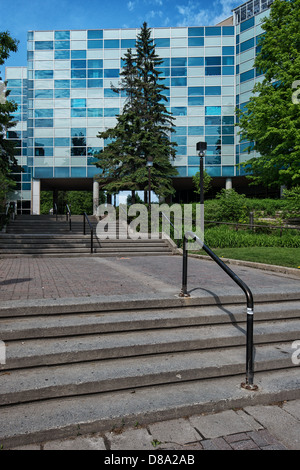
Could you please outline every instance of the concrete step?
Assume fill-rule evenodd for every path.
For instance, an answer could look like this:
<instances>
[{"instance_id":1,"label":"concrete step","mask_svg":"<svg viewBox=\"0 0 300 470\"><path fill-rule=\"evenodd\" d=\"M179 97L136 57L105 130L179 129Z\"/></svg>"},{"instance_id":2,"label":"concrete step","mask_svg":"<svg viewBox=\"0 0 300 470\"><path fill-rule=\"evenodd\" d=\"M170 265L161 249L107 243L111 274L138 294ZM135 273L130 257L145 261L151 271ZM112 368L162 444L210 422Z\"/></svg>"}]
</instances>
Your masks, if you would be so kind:
<instances>
[{"instance_id":1,"label":"concrete step","mask_svg":"<svg viewBox=\"0 0 300 470\"><path fill-rule=\"evenodd\" d=\"M12 370L8 373L0 375L0 406L54 398L107 392L161 384L178 383L185 381L213 378L242 374L245 369L245 347L235 347L223 349L221 355L219 349L144 356L119 358L112 360L92 361L56 366L51 366L16 370ZM255 356L256 372L294 367L291 358L291 343L276 343L272 345L256 345Z\"/></svg>"},{"instance_id":2,"label":"concrete step","mask_svg":"<svg viewBox=\"0 0 300 470\"><path fill-rule=\"evenodd\" d=\"M38 366L80 362L142 355L167 353L210 348L222 348L232 346L245 345L245 323L237 323L233 325L213 325L193 327L187 327L119 333L95 334L80 336L64 337L58 342L56 338L19 340L9 342L7 349L6 365L2 366L1 370L8 370ZM256 324L254 335L254 344L282 341L296 341L300 331L300 320L292 319L291 320L262 322Z\"/></svg>"},{"instance_id":3,"label":"concrete step","mask_svg":"<svg viewBox=\"0 0 300 470\"><path fill-rule=\"evenodd\" d=\"M59 398L16 405L1 406L0 442L4 448L13 447L67 437L95 432L103 432L124 426L135 426L137 422L142 425L162 420L183 417L191 415L249 406L255 404L269 404L284 400L291 400L299 398L299 370L295 368L257 373L256 382L259 387L258 391L250 391L242 388L238 385L244 381L244 376L240 375L161 385L149 386L137 389L133 387L131 389L71 397Z\"/></svg>"}]
</instances>

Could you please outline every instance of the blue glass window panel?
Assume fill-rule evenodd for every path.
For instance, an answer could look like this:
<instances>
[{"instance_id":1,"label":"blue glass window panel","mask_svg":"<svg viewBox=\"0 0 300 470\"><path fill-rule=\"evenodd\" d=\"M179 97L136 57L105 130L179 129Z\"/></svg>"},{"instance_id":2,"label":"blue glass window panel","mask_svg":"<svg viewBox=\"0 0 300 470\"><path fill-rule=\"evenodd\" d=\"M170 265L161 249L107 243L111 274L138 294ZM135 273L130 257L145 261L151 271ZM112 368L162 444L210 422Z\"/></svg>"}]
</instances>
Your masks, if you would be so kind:
<instances>
[{"instance_id":1,"label":"blue glass window panel","mask_svg":"<svg viewBox=\"0 0 300 470\"><path fill-rule=\"evenodd\" d=\"M246 41L242 42L240 45L240 51L241 53L249 49L254 47L255 43L254 38L251 38Z\"/></svg>"},{"instance_id":2,"label":"blue glass window panel","mask_svg":"<svg viewBox=\"0 0 300 470\"><path fill-rule=\"evenodd\" d=\"M16 96L13 98L10 94L8 100L9 101L11 101L9 102L14 101L16 104L21 105L22 103L22 97L20 96Z\"/></svg>"},{"instance_id":3,"label":"blue glass window panel","mask_svg":"<svg viewBox=\"0 0 300 470\"><path fill-rule=\"evenodd\" d=\"M188 105L191 106L203 106L204 104L204 97L200 96L196 96L191 97L188 97Z\"/></svg>"},{"instance_id":4,"label":"blue glass window panel","mask_svg":"<svg viewBox=\"0 0 300 470\"><path fill-rule=\"evenodd\" d=\"M222 119L222 124L225 125L230 125L234 124L234 116L223 116Z\"/></svg>"},{"instance_id":5,"label":"blue glass window panel","mask_svg":"<svg viewBox=\"0 0 300 470\"><path fill-rule=\"evenodd\" d=\"M103 109L101 108L92 108L88 109L88 117L103 117Z\"/></svg>"},{"instance_id":6,"label":"blue glass window panel","mask_svg":"<svg viewBox=\"0 0 300 470\"><path fill-rule=\"evenodd\" d=\"M171 61L171 66L174 67L185 67L187 64L187 58L183 57L181 58L172 58Z\"/></svg>"},{"instance_id":7,"label":"blue glass window panel","mask_svg":"<svg viewBox=\"0 0 300 470\"><path fill-rule=\"evenodd\" d=\"M89 40L88 43L88 49L102 49L103 47L103 40Z\"/></svg>"},{"instance_id":8,"label":"blue glass window panel","mask_svg":"<svg viewBox=\"0 0 300 470\"><path fill-rule=\"evenodd\" d=\"M71 78L86 78L86 70L84 69L76 69L71 71Z\"/></svg>"},{"instance_id":9,"label":"blue glass window panel","mask_svg":"<svg viewBox=\"0 0 300 470\"><path fill-rule=\"evenodd\" d=\"M72 128L71 131L71 136L73 137L86 136L86 128Z\"/></svg>"},{"instance_id":10,"label":"blue glass window panel","mask_svg":"<svg viewBox=\"0 0 300 470\"><path fill-rule=\"evenodd\" d=\"M214 57L206 57L205 60L205 64L206 66L210 66L221 65L221 58L220 56L216 56Z\"/></svg>"},{"instance_id":11,"label":"blue glass window panel","mask_svg":"<svg viewBox=\"0 0 300 470\"><path fill-rule=\"evenodd\" d=\"M234 166L222 166L222 176L234 176Z\"/></svg>"},{"instance_id":12,"label":"blue glass window panel","mask_svg":"<svg viewBox=\"0 0 300 470\"><path fill-rule=\"evenodd\" d=\"M191 47L204 46L204 37L189 37L188 40L188 46Z\"/></svg>"},{"instance_id":13,"label":"blue glass window panel","mask_svg":"<svg viewBox=\"0 0 300 470\"><path fill-rule=\"evenodd\" d=\"M223 124L222 129L222 134L234 134L234 126L224 126Z\"/></svg>"},{"instance_id":14,"label":"blue glass window panel","mask_svg":"<svg viewBox=\"0 0 300 470\"><path fill-rule=\"evenodd\" d=\"M55 146L58 147L69 147L70 145L70 138L66 137L62 138L55 138Z\"/></svg>"},{"instance_id":15,"label":"blue glass window panel","mask_svg":"<svg viewBox=\"0 0 300 470\"><path fill-rule=\"evenodd\" d=\"M34 145L38 147L52 147L53 145L53 139L51 138L39 138L35 139Z\"/></svg>"},{"instance_id":16,"label":"blue glass window panel","mask_svg":"<svg viewBox=\"0 0 300 470\"><path fill-rule=\"evenodd\" d=\"M206 76L221 75L221 67L206 67L205 70L205 74Z\"/></svg>"},{"instance_id":17,"label":"blue glass window panel","mask_svg":"<svg viewBox=\"0 0 300 470\"><path fill-rule=\"evenodd\" d=\"M172 78L171 81L171 86L187 86L187 78L185 77L180 77L178 78Z\"/></svg>"},{"instance_id":18,"label":"blue glass window panel","mask_svg":"<svg viewBox=\"0 0 300 470\"><path fill-rule=\"evenodd\" d=\"M56 41L55 44L55 49L70 49L70 41Z\"/></svg>"},{"instance_id":19,"label":"blue glass window panel","mask_svg":"<svg viewBox=\"0 0 300 470\"><path fill-rule=\"evenodd\" d=\"M172 107L171 109L171 113L175 116L183 116L187 115L187 108L185 107Z\"/></svg>"},{"instance_id":20,"label":"blue glass window panel","mask_svg":"<svg viewBox=\"0 0 300 470\"><path fill-rule=\"evenodd\" d=\"M198 156L188 156L188 165L198 165L198 166L199 168L200 163L200 157ZM200 170L199 169L198 167L196 170L196 172Z\"/></svg>"},{"instance_id":21,"label":"blue glass window panel","mask_svg":"<svg viewBox=\"0 0 300 470\"><path fill-rule=\"evenodd\" d=\"M186 76L187 74L187 68L185 67L180 67L182 68L176 67L178 68L171 68L171 76L176 76L174 77L181 76Z\"/></svg>"},{"instance_id":22,"label":"blue glass window panel","mask_svg":"<svg viewBox=\"0 0 300 470\"><path fill-rule=\"evenodd\" d=\"M71 58L74 59L86 59L86 50L72 50L71 53Z\"/></svg>"},{"instance_id":23,"label":"blue glass window panel","mask_svg":"<svg viewBox=\"0 0 300 470\"><path fill-rule=\"evenodd\" d=\"M225 75L234 75L235 73L234 66L223 66L222 69L222 74Z\"/></svg>"},{"instance_id":24,"label":"blue glass window panel","mask_svg":"<svg viewBox=\"0 0 300 470\"><path fill-rule=\"evenodd\" d=\"M36 147L35 150L35 156L42 156L49 157L53 157L53 147L46 147L40 148Z\"/></svg>"},{"instance_id":25,"label":"blue glass window panel","mask_svg":"<svg viewBox=\"0 0 300 470\"><path fill-rule=\"evenodd\" d=\"M55 80L54 83L55 88L62 88L67 89L65 88L70 88L70 80L66 79L61 79L63 80Z\"/></svg>"},{"instance_id":26,"label":"blue glass window panel","mask_svg":"<svg viewBox=\"0 0 300 470\"><path fill-rule=\"evenodd\" d=\"M204 64L204 57L191 57L189 58L188 59L188 65L191 66L203 66Z\"/></svg>"},{"instance_id":27,"label":"blue glass window panel","mask_svg":"<svg viewBox=\"0 0 300 470\"><path fill-rule=\"evenodd\" d=\"M102 88L103 86L103 80L101 79L89 79L88 82L88 88Z\"/></svg>"},{"instance_id":28,"label":"blue glass window panel","mask_svg":"<svg viewBox=\"0 0 300 470\"><path fill-rule=\"evenodd\" d=\"M222 58L222 65L234 65L234 56L225 56L223 57Z\"/></svg>"},{"instance_id":29,"label":"blue glass window panel","mask_svg":"<svg viewBox=\"0 0 300 470\"><path fill-rule=\"evenodd\" d=\"M238 35L240 34L236 35L236 44L239 44L240 40L240 35Z\"/></svg>"},{"instance_id":30,"label":"blue glass window panel","mask_svg":"<svg viewBox=\"0 0 300 470\"><path fill-rule=\"evenodd\" d=\"M55 58L56 60L63 59L70 59L70 51L68 50L56 50L55 53Z\"/></svg>"},{"instance_id":31,"label":"blue glass window panel","mask_svg":"<svg viewBox=\"0 0 300 470\"><path fill-rule=\"evenodd\" d=\"M122 39L121 42L121 48L127 49L131 48L135 48L136 44L136 40L134 39Z\"/></svg>"},{"instance_id":32,"label":"blue glass window panel","mask_svg":"<svg viewBox=\"0 0 300 470\"><path fill-rule=\"evenodd\" d=\"M14 88L13 90L12 88L10 95L9 93L9 98L12 99L16 99L12 97L17 96L21 96L22 94L22 89Z\"/></svg>"},{"instance_id":33,"label":"blue glass window panel","mask_svg":"<svg viewBox=\"0 0 300 470\"><path fill-rule=\"evenodd\" d=\"M86 171L87 171L86 167L71 167L71 177L85 178L86 176Z\"/></svg>"},{"instance_id":34,"label":"blue glass window panel","mask_svg":"<svg viewBox=\"0 0 300 470\"><path fill-rule=\"evenodd\" d=\"M48 89L42 90L44 89L39 89L35 90L35 98L53 98L53 90Z\"/></svg>"},{"instance_id":35,"label":"blue glass window panel","mask_svg":"<svg viewBox=\"0 0 300 470\"><path fill-rule=\"evenodd\" d=\"M53 119L35 119L35 127L53 127Z\"/></svg>"},{"instance_id":36,"label":"blue glass window panel","mask_svg":"<svg viewBox=\"0 0 300 470\"><path fill-rule=\"evenodd\" d=\"M175 167L177 171L179 176L183 177L187 176L187 167L185 166L177 166Z\"/></svg>"},{"instance_id":37,"label":"blue glass window panel","mask_svg":"<svg viewBox=\"0 0 300 470\"><path fill-rule=\"evenodd\" d=\"M205 109L205 114L206 116L215 115L221 115L221 106L206 106Z\"/></svg>"},{"instance_id":38,"label":"blue glass window panel","mask_svg":"<svg viewBox=\"0 0 300 470\"><path fill-rule=\"evenodd\" d=\"M71 111L71 117L86 117L86 108L72 108Z\"/></svg>"},{"instance_id":39,"label":"blue glass window panel","mask_svg":"<svg viewBox=\"0 0 300 470\"><path fill-rule=\"evenodd\" d=\"M206 143L207 141L207 145L219 145L221 142L221 137L217 135L215 136L207 136L206 134L205 139Z\"/></svg>"},{"instance_id":40,"label":"blue glass window panel","mask_svg":"<svg viewBox=\"0 0 300 470\"><path fill-rule=\"evenodd\" d=\"M183 146L187 145L187 137L185 136L173 136L172 139L172 141L177 143L179 145L183 145Z\"/></svg>"},{"instance_id":41,"label":"blue glass window panel","mask_svg":"<svg viewBox=\"0 0 300 470\"><path fill-rule=\"evenodd\" d=\"M104 91L104 96L105 98L109 98L113 97L114 98L118 98L118 95L113 89L109 88L105 88Z\"/></svg>"},{"instance_id":42,"label":"blue glass window panel","mask_svg":"<svg viewBox=\"0 0 300 470\"><path fill-rule=\"evenodd\" d=\"M221 86L206 86L205 89L205 95L207 96L211 95L215 95L220 96L221 94Z\"/></svg>"},{"instance_id":43,"label":"blue glass window panel","mask_svg":"<svg viewBox=\"0 0 300 470\"><path fill-rule=\"evenodd\" d=\"M54 49L53 42L54 41L36 41L35 44L35 50L52 50Z\"/></svg>"},{"instance_id":44,"label":"blue glass window panel","mask_svg":"<svg viewBox=\"0 0 300 470\"><path fill-rule=\"evenodd\" d=\"M53 70L36 70L35 73L35 79L53 79Z\"/></svg>"},{"instance_id":45,"label":"blue glass window panel","mask_svg":"<svg viewBox=\"0 0 300 470\"><path fill-rule=\"evenodd\" d=\"M86 60L71 60L71 68L74 69L85 69L86 67Z\"/></svg>"},{"instance_id":46,"label":"blue glass window panel","mask_svg":"<svg viewBox=\"0 0 300 470\"><path fill-rule=\"evenodd\" d=\"M222 144L234 144L234 138L233 134L232 136L230 136L224 135L226 136L222 136Z\"/></svg>"},{"instance_id":47,"label":"blue glass window panel","mask_svg":"<svg viewBox=\"0 0 300 470\"><path fill-rule=\"evenodd\" d=\"M105 49L118 48L120 47L120 40L118 39L106 39L108 40L104 40L104 47Z\"/></svg>"},{"instance_id":48,"label":"blue glass window panel","mask_svg":"<svg viewBox=\"0 0 300 470\"><path fill-rule=\"evenodd\" d=\"M217 26L215 27L205 27L205 35L208 36L220 36L221 34L221 27Z\"/></svg>"},{"instance_id":49,"label":"blue glass window panel","mask_svg":"<svg viewBox=\"0 0 300 470\"><path fill-rule=\"evenodd\" d=\"M88 68L97 68L95 69L103 68L103 60L101 59L89 59L88 62Z\"/></svg>"},{"instance_id":50,"label":"blue glass window panel","mask_svg":"<svg viewBox=\"0 0 300 470\"><path fill-rule=\"evenodd\" d=\"M52 178L53 176L53 168L51 167L35 167L34 170L34 177L38 179L43 178Z\"/></svg>"},{"instance_id":51,"label":"blue glass window panel","mask_svg":"<svg viewBox=\"0 0 300 470\"><path fill-rule=\"evenodd\" d=\"M103 78L103 69L89 69L88 72L88 78Z\"/></svg>"},{"instance_id":52,"label":"blue glass window panel","mask_svg":"<svg viewBox=\"0 0 300 470\"><path fill-rule=\"evenodd\" d=\"M170 65L170 58L164 58L162 59L161 60L161 66L165 67L169 67Z\"/></svg>"},{"instance_id":53,"label":"blue glass window panel","mask_svg":"<svg viewBox=\"0 0 300 470\"><path fill-rule=\"evenodd\" d=\"M206 126L205 129L205 134L208 135L220 135L221 131L221 126Z\"/></svg>"},{"instance_id":54,"label":"blue glass window panel","mask_svg":"<svg viewBox=\"0 0 300 470\"><path fill-rule=\"evenodd\" d=\"M241 22L240 27L240 31L242 32L254 26L255 22L254 22L255 20L254 15L253 17L248 19L248 20Z\"/></svg>"},{"instance_id":55,"label":"blue glass window panel","mask_svg":"<svg viewBox=\"0 0 300 470\"><path fill-rule=\"evenodd\" d=\"M239 44L237 45L236 46L236 54L239 54L240 50L240 48Z\"/></svg>"},{"instance_id":56,"label":"blue glass window panel","mask_svg":"<svg viewBox=\"0 0 300 470\"><path fill-rule=\"evenodd\" d=\"M42 118L44 117L49 118L53 117L53 109L35 109L35 117L38 118Z\"/></svg>"},{"instance_id":57,"label":"blue glass window panel","mask_svg":"<svg viewBox=\"0 0 300 470\"><path fill-rule=\"evenodd\" d=\"M175 130L174 134L181 135L186 135L187 129L185 126L176 126L174 130Z\"/></svg>"},{"instance_id":58,"label":"blue glass window panel","mask_svg":"<svg viewBox=\"0 0 300 470\"><path fill-rule=\"evenodd\" d=\"M65 40L70 39L70 31L55 31L55 39L58 40Z\"/></svg>"},{"instance_id":59,"label":"blue glass window panel","mask_svg":"<svg viewBox=\"0 0 300 470\"><path fill-rule=\"evenodd\" d=\"M217 177L221 176L221 167L215 166L208 166L206 171L207 171L208 174L213 177Z\"/></svg>"},{"instance_id":60,"label":"blue glass window panel","mask_svg":"<svg viewBox=\"0 0 300 470\"><path fill-rule=\"evenodd\" d=\"M82 98L78 98L74 99L71 99L71 107L73 108L77 107L81 108L85 108L86 106L86 99Z\"/></svg>"},{"instance_id":61,"label":"blue glass window panel","mask_svg":"<svg viewBox=\"0 0 300 470\"><path fill-rule=\"evenodd\" d=\"M89 30L88 33L88 39L102 39L103 37L103 30Z\"/></svg>"},{"instance_id":62,"label":"blue glass window panel","mask_svg":"<svg viewBox=\"0 0 300 470\"><path fill-rule=\"evenodd\" d=\"M235 53L234 48L235 50L234 46L223 46L222 49L222 55L229 55L233 56Z\"/></svg>"},{"instance_id":63,"label":"blue glass window panel","mask_svg":"<svg viewBox=\"0 0 300 470\"><path fill-rule=\"evenodd\" d=\"M105 69L104 72L104 78L117 78L119 77L119 73L120 73L119 69Z\"/></svg>"},{"instance_id":64,"label":"blue glass window panel","mask_svg":"<svg viewBox=\"0 0 300 470\"><path fill-rule=\"evenodd\" d=\"M71 87L74 88L86 88L86 80L82 79L72 79L71 82Z\"/></svg>"},{"instance_id":65,"label":"blue glass window panel","mask_svg":"<svg viewBox=\"0 0 300 470\"><path fill-rule=\"evenodd\" d=\"M169 77L170 75L170 68L164 67L166 68L157 68L157 71L160 72L160 77Z\"/></svg>"},{"instance_id":66,"label":"blue glass window panel","mask_svg":"<svg viewBox=\"0 0 300 470\"><path fill-rule=\"evenodd\" d=\"M170 47L170 38L157 38L154 40L156 47Z\"/></svg>"},{"instance_id":67,"label":"blue glass window panel","mask_svg":"<svg viewBox=\"0 0 300 470\"><path fill-rule=\"evenodd\" d=\"M91 164L96 161L97 161L97 158L94 156L100 153L99 152L102 150L102 147L88 147L87 152L87 154L91 156L92 157L89 157L87 161L89 163L87 164Z\"/></svg>"},{"instance_id":68,"label":"blue glass window panel","mask_svg":"<svg viewBox=\"0 0 300 470\"><path fill-rule=\"evenodd\" d=\"M203 96L204 94L204 87L202 86L200 87L189 87L188 90L188 96Z\"/></svg>"},{"instance_id":69,"label":"blue glass window panel","mask_svg":"<svg viewBox=\"0 0 300 470\"><path fill-rule=\"evenodd\" d=\"M209 155L211 156L206 156L205 160L205 164L208 165L220 165L221 163L221 156L215 155Z\"/></svg>"},{"instance_id":70,"label":"blue glass window panel","mask_svg":"<svg viewBox=\"0 0 300 470\"><path fill-rule=\"evenodd\" d=\"M223 36L234 35L234 26L223 26L222 28L222 32Z\"/></svg>"},{"instance_id":71,"label":"blue glass window panel","mask_svg":"<svg viewBox=\"0 0 300 470\"><path fill-rule=\"evenodd\" d=\"M68 89L56 89L55 88L54 93L55 98L60 99L66 98L70 98L70 90Z\"/></svg>"},{"instance_id":72,"label":"blue glass window panel","mask_svg":"<svg viewBox=\"0 0 300 470\"><path fill-rule=\"evenodd\" d=\"M250 70L240 74L240 80L241 84L243 82L251 79L254 78L254 69L252 69Z\"/></svg>"},{"instance_id":73,"label":"blue glass window panel","mask_svg":"<svg viewBox=\"0 0 300 470\"><path fill-rule=\"evenodd\" d=\"M104 117L113 117L119 114L119 108L105 108L104 111Z\"/></svg>"},{"instance_id":74,"label":"blue glass window panel","mask_svg":"<svg viewBox=\"0 0 300 470\"><path fill-rule=\"evenodd\" d=\"M195 175L195 174L199 172L199 168L197 167L188 167L188 176L191 177Z\"/></svg>"},{"instance_id":75,"label":"blue glass window panel","mask_svg":"<svg viewBox=\"0 0 300 470\"><path fill-rule=\"evenodd\" d=\"M198 36L204 36L204 27L191 27L189 28L188 29L188 35L189 37Z\"/></svg>"},{"instance_id":76,"label":"blue glass window panel","mask_svg":"<svg viewBox=\"0 0 300 470\"><path fill-rule=\"evenodd\" d=\"M88 178L92 178L96 175L101 173L101 170L99 168L95 167L88 167L87 170L87 176Z\"/></svg>"},{"instance_id":77,"label":"blue glass window panel","mask_svg":"<svg viewBox=\"0 0 300 470\"><path fill-rule=\"evenodd\" d=\"M22 85L22 80L16 79L8 79L7 82L7 86L8 88L15 87L21 87Z\"/></svg>"},{"instance_id":78,"label":"blue glass window panel","mask_svg":"<svg viewBox=\"0 0 300 470\"><path fill-rule=\"evenodd\" d=\"M167 87L171 86L170 85L170 78L164 78L163 81L163 85ZM178 80L176 79L171 79L174 80Z\"/></svg>"},{"instance_id":79,"label":"blue glass window panel","mask_svg":"<svg viewBox=\"0 0 300 470\"><path fill-rule=\"evenodd\" d=\"M236 74L239 74L239 65L236 65Z\"/></svg>"},{"instance_id":80,"label":"blue glass window panel","mask_svg":"<svg viewBox=\"0 0 300 470\"><path fill-rule=\"evenodd\" d=\"M68 178L70 173L69 167L55 167L54 170L54 177L61 178Z\"/></svg>"},{"instance_id":81,"label":"blue glass window panel","mask_svg":"<svg viewBox=\"0 0 300 470\"><path fill-rule=\"evenodd\" d=\"M189 126L188 129L188 135L191 136L203 135L204 131L204 126Z\"/></svg>"}]
</instances>

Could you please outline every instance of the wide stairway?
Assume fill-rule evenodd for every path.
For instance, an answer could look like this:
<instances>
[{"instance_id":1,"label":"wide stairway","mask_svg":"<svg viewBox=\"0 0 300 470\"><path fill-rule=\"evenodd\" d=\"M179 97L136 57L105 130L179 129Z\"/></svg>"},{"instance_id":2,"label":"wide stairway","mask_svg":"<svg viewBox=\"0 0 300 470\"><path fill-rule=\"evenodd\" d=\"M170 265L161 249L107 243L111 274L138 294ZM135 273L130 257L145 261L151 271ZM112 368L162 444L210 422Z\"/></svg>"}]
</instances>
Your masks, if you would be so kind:
<instances>
[{"instance_id":1,"label":"wide stairway","mask_svg":"<svg viewBox=\"0 0 300 470\"><path fill-rule=\"evenodd\" d=\"M72 215L70 223L65 216L57 216L59 217L44 215L39 216L21 215L9 223L6 230L6 233L0 232L0 257L33 256L37 257L48 256L124 256L147 255L167 255L172 254L172 250L174 249L166 239L141 239L137 240L131 239L127 232L127 227L119 226L118 221L116 225L116 237L112 237L105 239L98 239L96 229L99 220L93 216L89 216L89 221L93 230L93 247L91 253L91 230L88 221L86 220L86 228L84 236L83 215Z\"/></svg>"},{"instance_id":2,"label":"wide stairway","mask_svg":"<svg viewBox=\"0 0 300 470\"><path fill-rule=\"evenodd\" d=\"M58 302L51 305L0 306L0 324L1 338L6 344L6 364L0 366L0 442L4 449L11 447L86 433L106 431L126 425L144 424L164 419L183 417L195 413L211 412L257 404L269 404L285 400L299 398L299 364L291 359L296 355L295 343L300 337L300 293L268 295L268 303L261 298L256 302L254 335L255 351L255 372L254 381L259 390L246 390L239 385L245 381L245 300L243 295L237 295L233 304L232 299L219 305L212 296L204 298L179 298L117 301L106 299L96 303L86 300L72 304L62 305Z\"/></svg>"}]
</instances>

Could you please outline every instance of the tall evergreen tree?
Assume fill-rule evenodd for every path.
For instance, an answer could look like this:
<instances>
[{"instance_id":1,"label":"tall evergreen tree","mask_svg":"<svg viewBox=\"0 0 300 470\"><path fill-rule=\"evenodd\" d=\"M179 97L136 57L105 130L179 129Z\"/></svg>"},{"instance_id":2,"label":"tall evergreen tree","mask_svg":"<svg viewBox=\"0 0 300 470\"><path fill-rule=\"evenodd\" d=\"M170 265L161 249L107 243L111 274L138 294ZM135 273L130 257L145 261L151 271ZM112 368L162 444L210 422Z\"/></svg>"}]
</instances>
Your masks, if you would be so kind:
<instances>
[{"instance_id":1,"label":"tall evergreen tree","mask_svg":"<svg viewBox=\"0 0 300 470\"><path fill-rule=\"evenodd\" d=\"M254 87L254 94L243 111L239 111L239 124L241 131L241 138L246 141L250 141L249 151L253 148L259 153L258 157L249 159L244 165L254 183L261 183L265 185L281 185L294 186L300 183L300 100L292 100L295 93L295 86L300 85L299 79L300 63L300 0L275 0L271 7L269 17L264 20L262 27L265 32L261 37L259 46L260 51L257 56L254 65L257 71L264 74L263 80Z\"/></svg>"},{"instance_id":2,"label":"tall evergreen tree","mask_svg":"<svg viewBox=\"0 0 300 470\"><path fill-rule=\"evenodd\" d=\"M21 170L15 157L14 145L13 141L6 140L7 131L15 126L16 122L14 122L11 114L17 110L17 104L7 100L10 91L5 91L5 85L2 81L0 76L0 159L0 206L4 204L7 193L15 186L14 179L12 173ZM4 64L5 60L9 57L10 52L17 52L17 41L12 38L7 31L0 34L0 66Z\"/></svg>"},{"instance_id":3,"label":"tall evergreen tree","mask_svg":"<svg viewBox=\"0 0 300 470\"><path fill-rule=\"evenodd\" d=\"M176 144L171 142L170 137L174 129L173 118L166 108L165 103L167 99L163 93L168 89L163 83L157 68L162 62L156 54L150 30L145 22L137 38L135 54L130 48L124 57L124 67L120 75L121 79L118 89L114 88L115 92L127 96L122 112L117 118L117 123L115 127L99 133L98 137L109 140L109 142L100 153L97 164L103 171L102 179L105 188L110 192L117 192L121 190L148 190L148 172L146 163L150 156L154 162L151 173L151 188L157 195L166 196L174 192L171 178L177 174L177 170L171 165L171 159L175 157L175 148Z\"/></svg>"}]
</instances>

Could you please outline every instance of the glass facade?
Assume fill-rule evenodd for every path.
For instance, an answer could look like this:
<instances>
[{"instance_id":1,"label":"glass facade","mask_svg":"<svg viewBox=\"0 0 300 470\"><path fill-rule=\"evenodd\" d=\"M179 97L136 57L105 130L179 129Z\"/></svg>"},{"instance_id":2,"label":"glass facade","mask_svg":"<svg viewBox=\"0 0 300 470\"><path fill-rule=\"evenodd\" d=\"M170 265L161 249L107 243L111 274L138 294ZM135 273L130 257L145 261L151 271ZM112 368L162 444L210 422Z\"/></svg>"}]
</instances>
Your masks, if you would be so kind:
<instances>
[{"instance_id":1,"label":"glass facade","mask_svg":"<svg viewBox=\"0 0 300 470\"><path fill-rule=\"evenodd\" d=\"M32 179L67 178L91 178L100 171L93 164L95 154L108 143L97 138L97 133L115 125L117 114L121 112L125 98L113 92L110 85L118 86L123 57L129 47L134 47L139 29L100 30L32 31L28 32L28 57L27 68L6 68L7 87L11 90L10 98L20 105L15 117L18 122L16 128L8 133L7 138L18 141L18 157L25 170L21 177L15 196L19 201L20 210L27 211L30 206ZM253 69L254 58L259 49L259 40L262 33L260 21L267 14L262 9L263 0L252 0L233 11L233 25L168 28L153 28L152 32L157 54L162 58L161 75L169 89L166 93L168 108L176 119L176 132L172 138L178 145L175 165L180 177L192 177L199 169L199 159L196 152L196 142L205 140L208 144L204 167L212 177L233 177L241 175L235 164L250 157L242 152L247 143L239 143L235 123L235 106L246 106L255 82L260 79L259 73ZM252 14L244 17L240 11L252 3ZM258 1L260 9L256 14L253 6Z\"/></svg>"}]
</instances>

